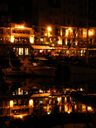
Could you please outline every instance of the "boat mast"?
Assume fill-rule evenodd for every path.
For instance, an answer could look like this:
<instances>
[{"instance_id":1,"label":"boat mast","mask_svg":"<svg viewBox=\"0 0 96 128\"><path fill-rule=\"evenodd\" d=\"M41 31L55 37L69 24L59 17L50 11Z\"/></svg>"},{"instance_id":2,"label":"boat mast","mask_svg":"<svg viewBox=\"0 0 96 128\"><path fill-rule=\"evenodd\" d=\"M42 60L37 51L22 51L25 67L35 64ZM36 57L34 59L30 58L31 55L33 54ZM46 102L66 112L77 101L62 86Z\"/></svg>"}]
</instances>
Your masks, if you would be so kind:
<instances>
[{"instance_id":1,"label":"boat mast","mask_svg":"<svg viewBox=\"0 0 96 128\"><path fill-rule=\"evenodd\" d=\"M88 45L89 47L88 42L88 0L87 1L87 39L86 52L86 57L85 55L86 59L86 63L88 64L88 58L89 56Z\"/></svg>"}]
</instances>

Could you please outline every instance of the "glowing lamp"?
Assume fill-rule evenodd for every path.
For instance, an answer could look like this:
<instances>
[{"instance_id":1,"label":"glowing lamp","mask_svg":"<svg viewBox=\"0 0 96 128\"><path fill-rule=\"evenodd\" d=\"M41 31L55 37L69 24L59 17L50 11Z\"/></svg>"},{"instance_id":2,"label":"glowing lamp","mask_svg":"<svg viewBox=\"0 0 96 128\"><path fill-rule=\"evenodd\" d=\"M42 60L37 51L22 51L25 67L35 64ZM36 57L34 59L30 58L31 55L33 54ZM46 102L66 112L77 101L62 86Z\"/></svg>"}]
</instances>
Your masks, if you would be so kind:
<instances>
[{"instance_id":1,"label":"glowing lamp","mask_svg":"<svg viewBox=\"0 0 96 128\"><path fill-rule=\"evenodd\" d=\"M42 93L43 93L43 90L40 89L39 92Z\"/></svg>"},{"instance_id":2,"label":"glowing lamp","mask_svg":"<svg viewBox=\"0 0 96 128\"><path fill-rule=\"evenodd\" d=\"M24 28L24 26L21 26L21 28Z\"/></svg>"},{"instance_id":3,"label":"glowing lamp","mask_svg":"<svg viewBox=\"0 0 96 128\"><path fill-rule=\"evenodd\" d=\"M71 30L71 28L68 29Z\"/></svg>"},{"instance_id":4,"label":"glowing lamp","mask_svg":"<svg viewBox=\"0 0 96 128\"><path fill-rule=\"evenodd\" d=\"M50 115L50 112L47 112L48 115Z\"/></svg>"},{"instance_id":5,"label":"glowing lamp","mask_svg":"<svg viewBox=\"0 0 96 128\"><path fill-rule=\"evenodd\" d=\"M12 44L14 41L14 36L11 36L10 40Z\"/></svg>"},{"instance_id":6,"label":"glowing lamp","mask_svg":"<svg viewBox=\"0 0 96 128\"><path fill-rule=\"evenodd\" d=\"M21 120L23 118L21 114L20 116Z\"/></svg>"},{"instance_id":7,"label":"glowing lamp","mask_svg":"<svg viewBox=\"0 0 96 128\"><path fill-rule=\"evenodd\" d=\"M51 27L48 27L48 31L51 31L52 30Z\"/></svg>"},{"instance_id":8,"label":"glowing lamp","mask_svg":"<svg viewBox=\"0 0 96 128\"><path fill-rule=\"evenodd\" d=\"M70 114L70 111L68 111L68 114Z\"/></svg>"},{"instance_id":9,"label":"glowing lamp","mask_svg":"<svg viewBox=\"0 0 96 128\"><path fill-rule=\"evenodd\" d=\"M10 107L13 107L13 100L11 100L10 103Z\"/></svg>"},{"instance_id":10,"label":"glowing lamp","mask_svg":"<svg viewBox=\"0 0 96 128\"><path fill-rule=\"evenodd\" d=\"M88 106L87 110L88 108L88 111L90 111L92 110L92 107Z\"/></svg>"},{"instance_id":11,"label":"glowing lamp","mask_svg":"<svg viewBox=\"0 0 96 128\"><path fill-rule=\"evenodd\" d=\"M29 106L32 107L33 105L33 100L31 98L29 101Z\"/></svg>"}]
</instances>

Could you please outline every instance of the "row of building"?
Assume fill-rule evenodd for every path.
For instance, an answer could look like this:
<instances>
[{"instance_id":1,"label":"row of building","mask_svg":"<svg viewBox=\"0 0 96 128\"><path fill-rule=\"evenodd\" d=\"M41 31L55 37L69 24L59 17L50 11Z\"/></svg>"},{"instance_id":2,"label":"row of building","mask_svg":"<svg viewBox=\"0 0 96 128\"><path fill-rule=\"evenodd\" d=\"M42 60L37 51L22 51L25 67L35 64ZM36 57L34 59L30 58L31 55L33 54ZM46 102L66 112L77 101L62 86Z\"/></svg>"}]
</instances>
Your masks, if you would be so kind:
<instances>
[{"instance_id":1,"label":"row of building","mask_svg":"<svg viewBox=\"0 0 96 128\"><path fill-rule=\"evenodd\" d=\"M6 49L8 52L8 48L12 48L16 55L17 56L28 56L34 52L34 53L40 54L38 53L45 55L49 52L55 51L54 53L59 52L57 53L70 54L71 56L71 53L77 54L78 53L82 54L86 52L86 50L94 51L96 48L96 28L94 27L88 28L81 28L73 27L59 26L57 29L55 26L39 27L34 26L30 28L31 27L27 27L23 25L25 24L18 24L12 23L11 22L10 27L0 27L0 44L1 54L7 54ZM33 54L35 55L37 54Z\"/></svg>"},{"instance_id":2,"label":"row of building","mask_svg":"<svg viewBox=\"0 0 96 128\"><path fill-rule=\"evenodd\" d=\"M43 93L45 92L40 89L38 93L39 94L34 94L30 96L28 95L21 95L22 89L20 93L20 87L19 90L19 94L14 96L7 96L8 97L4 96L1 98L4 100L0 100L0 116L11 116L15 118L23 118L23 116L29 115L33 115L39 116L48 114L57 113L69 113L67 114L74 113L86 113L86 109L89 113L94 113L96 109L89 105L88 106L85 104L79 101L74 99L74 98L69 95L71 94L64 94L55 92L51 93L49 92ZM87 106L87 110L86 108Z\"/></svg>"}]
</instances>

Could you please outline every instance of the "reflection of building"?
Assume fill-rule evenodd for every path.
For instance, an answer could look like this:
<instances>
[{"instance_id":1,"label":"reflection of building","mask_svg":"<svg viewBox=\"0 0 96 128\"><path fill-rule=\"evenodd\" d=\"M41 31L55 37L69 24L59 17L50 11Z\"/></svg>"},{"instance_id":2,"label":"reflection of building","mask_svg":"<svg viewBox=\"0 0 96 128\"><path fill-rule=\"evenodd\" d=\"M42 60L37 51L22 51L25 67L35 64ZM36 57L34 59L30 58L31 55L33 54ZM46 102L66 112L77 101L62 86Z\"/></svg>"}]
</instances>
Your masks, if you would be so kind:
<instances>
[{"instance_id":1,"label":"reflection of building","mask_svg":"<svg viewBox=\"0 0 96 128\"><path fill-rule=\"evenodd\" d=\"M52 91L51 94L49 90L38 90L38 93L33 94L29 96L28 93L28 91L23 90L19 88L18 88L16 92L17 93L13 93L14 96L8 97L10 96L0 97L4 100L0 100L0 115L6 116L4 115L10 115L16 117L17 114L19 119L20 118L21 118L20 116L24 114L28 115L30 114L34 115L34 114L38 116L39 115L43 115L55 113L69 113L67 114L74 113L86 113L86 106L87 104L87 108L88 112L90 112L94 113L96 106L93 105L92 107L90 106L91 104L85 102L85 103L77 98L76 99L71 97L70 94L57 93L55 89L51 90ZM65 90L68 91L68 89Z\"/></svg>"}]
</instances>

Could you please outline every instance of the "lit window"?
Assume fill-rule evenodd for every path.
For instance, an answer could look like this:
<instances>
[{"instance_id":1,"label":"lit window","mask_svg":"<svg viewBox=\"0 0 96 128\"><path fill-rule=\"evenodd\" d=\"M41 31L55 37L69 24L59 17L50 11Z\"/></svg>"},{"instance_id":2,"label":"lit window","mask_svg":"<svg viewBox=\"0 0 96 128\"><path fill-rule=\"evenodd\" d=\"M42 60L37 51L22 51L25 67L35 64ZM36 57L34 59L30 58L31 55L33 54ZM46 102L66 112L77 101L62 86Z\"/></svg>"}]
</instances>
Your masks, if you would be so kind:
<instances>
[{"instance_id":1,"label":"lit window","mask_svg":"<svg viewBox=\"0 0 96 128\"><path fill-rule=\"evenodd\" d=\"M25 48L25 55L28 55L28 48Z\"/></svg>"},{"instance_id":2,"label":"lit window","mask_svg":"<svg viewBox=\"0 0 96 128\"><path fill-rule=\"evenodd\" d=\"M19 55L23 55L23 48L19 48Z\"/></svg>"},{"instance_id":3,"label":"lit window","mask_svg":"<svg viewBox=\"0 0 96 128\"><path fill-rule=\"evenodd\" d=\"M42 43L44 43L44 38L42 36L40 39L41 44Z\"/></svg>"},{"instance_id":4,"label":"lit window","mask_svg":"<svg viewBox=\"0 0 96 128\"><path fill-rule=\"evenodd\" d=\"M18 48L16 48L16 56L18 56Z\"/></svg>"}]
</instances>

